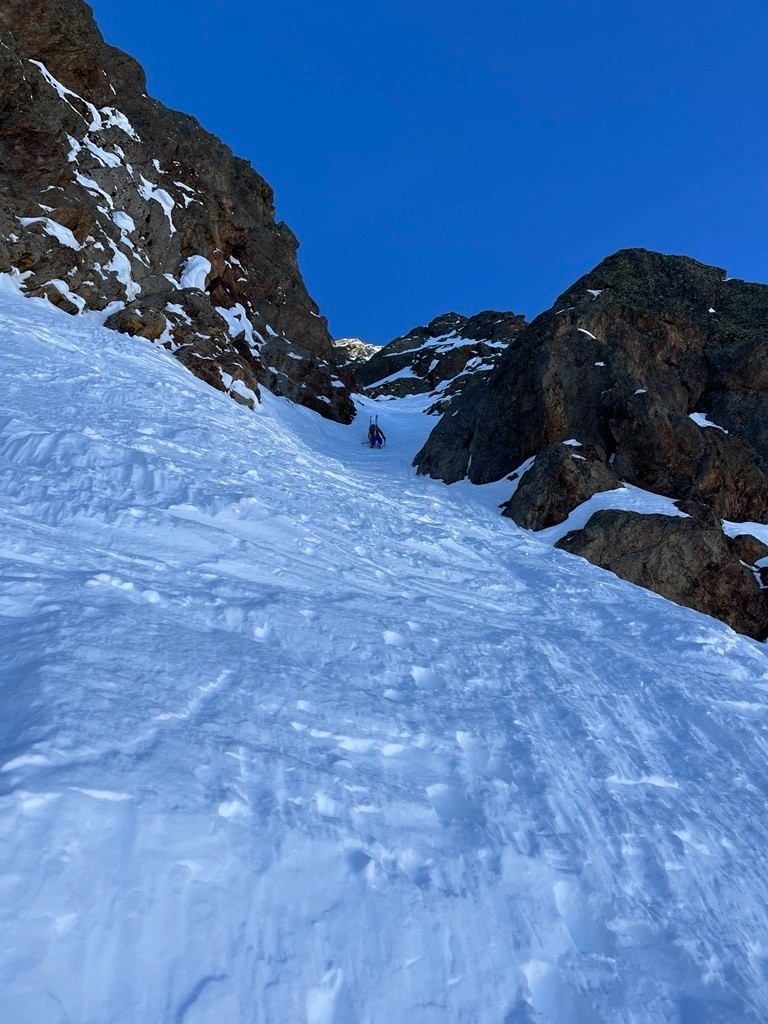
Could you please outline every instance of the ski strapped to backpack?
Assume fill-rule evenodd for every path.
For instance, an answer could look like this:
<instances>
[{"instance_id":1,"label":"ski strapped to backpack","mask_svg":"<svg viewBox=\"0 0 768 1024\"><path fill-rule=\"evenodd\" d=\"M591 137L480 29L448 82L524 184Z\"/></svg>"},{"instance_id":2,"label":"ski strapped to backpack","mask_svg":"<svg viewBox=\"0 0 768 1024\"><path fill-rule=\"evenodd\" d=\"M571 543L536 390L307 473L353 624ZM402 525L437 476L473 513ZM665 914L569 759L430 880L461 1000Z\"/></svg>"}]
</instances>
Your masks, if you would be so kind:
<instances>
[{"instance_id":1,"label":"ski strapped to backpack","mask_svg":"<svg viewBox=\"0 0 768 1024\"><path fill-rule=\"evenodd\" d=\"M369 424L367 441L362 443L368 443L371 448L377 447L380 448L386 444L386 436L383 430L378 423L378 415L369 419Z\"/></svg>"}]
</instances>

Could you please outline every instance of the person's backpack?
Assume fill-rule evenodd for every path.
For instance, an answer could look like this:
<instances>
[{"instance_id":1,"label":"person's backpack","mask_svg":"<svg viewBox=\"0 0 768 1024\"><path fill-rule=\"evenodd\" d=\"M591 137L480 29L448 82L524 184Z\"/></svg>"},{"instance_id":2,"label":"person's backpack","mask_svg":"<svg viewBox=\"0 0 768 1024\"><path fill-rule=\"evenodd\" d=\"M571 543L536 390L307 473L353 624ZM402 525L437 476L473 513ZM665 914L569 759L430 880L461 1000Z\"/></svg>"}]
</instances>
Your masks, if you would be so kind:
<instances>
[{"instance_id":1,"label":"person's backpack","mask_svg":"<svg viewBox=\"0 0 768 1024\"><path fill-rule=\"evenodd\" d=\"M368 435L368 439L372 447L375 446L381 447L386 441L386 437L382 429L378 424L378 415L375 419L371 419L369 423Z\"/></svg>"}]
</instances>

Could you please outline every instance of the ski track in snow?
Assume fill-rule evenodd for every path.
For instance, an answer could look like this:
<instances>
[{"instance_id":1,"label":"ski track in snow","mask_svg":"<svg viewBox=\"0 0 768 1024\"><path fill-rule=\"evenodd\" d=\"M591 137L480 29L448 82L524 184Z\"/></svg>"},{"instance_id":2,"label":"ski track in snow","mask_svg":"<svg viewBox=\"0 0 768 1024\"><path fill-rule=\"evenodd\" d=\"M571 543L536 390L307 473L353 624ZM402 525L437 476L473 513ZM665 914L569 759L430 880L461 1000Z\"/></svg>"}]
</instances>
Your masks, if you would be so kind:
<instances>
[{"instance_id":1,"label":"ski track in snow","mask_svg":"<svg viewBox=\"0 0 768 1024\"><path fill-rule=\"evenodd\" d=\"M4 714L0 723L0 973L4 1019L15 1024L446 1024L675 1024L757 1022L768 1020L766 841L768 666L764 648L705 616L675 606L542 543L497 515L512 486L445 485L416 477L409 463L434 421L418 412L418 400L363 406L357 424L344 428L271 396L253 414L203 385L165 353L34 301L4 295L0 335L4 359L0 416L0 666ZM390 443L379 453L361 445L370 408L383 414Z\"/></svg>"}]
</instances>

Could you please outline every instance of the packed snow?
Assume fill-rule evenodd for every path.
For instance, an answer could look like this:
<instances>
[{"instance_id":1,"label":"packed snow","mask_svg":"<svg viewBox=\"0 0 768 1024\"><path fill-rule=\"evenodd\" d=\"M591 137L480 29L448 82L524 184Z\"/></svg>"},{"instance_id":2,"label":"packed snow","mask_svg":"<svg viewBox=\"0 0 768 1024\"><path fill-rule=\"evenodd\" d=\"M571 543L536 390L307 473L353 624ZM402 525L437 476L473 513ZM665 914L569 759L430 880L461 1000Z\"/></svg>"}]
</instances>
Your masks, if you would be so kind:
<instances>
[{"instance_id":1,"label":"packed snow","mask_svg":"<svg viewBox=\"0 0 768 1024\"><path fill-rule=\"evenodd\" d=\"M263 342L262 336L255 330L244 306L240 302L229 308L225 307L215 307L227 324L229 333L233 341L243 337L251 352L258 356L260 347ZM267 324L267 331L274 334Z\"/></svg>"},{"instance_id":2,"label":"packed snow","mask_svg":"<svg viewBox=\"0 0 768 1024\"><path fill-rule=\"evenodd\" d=\"M41 225L44 232L48 235L55 238L59 243L78 252L82 247L70 229L51 219L46 217L25 218L19 217L18 219L22 227L28 227L39 224Z\"/></svg>"},{"instance_id":3,"label":"packed snow","mask_svg":"<svg viewBox=\"0 0 768 1024\"><path fill-rule=\"evenodd\" d=\"M140 183L137 187L139 193L146 202L155 201L160 205L168 220L170 233L172 236L177 231L173 221L172 214L176 204L172 196L166 191L155 184L147 180L144 176L139 174ZM197 257L199 260L203 257Z\"/></svg>"},{"instance_id":4,"label":"packed snow","mask_svg":"<svg viewBox=\"0 0 768 1024\"><path fill-rule=\"evenodd\" d=\"M105 271L113 273L124 287L128 301L133 301L141 291L141 286L133 280L132 271L130 260L109 237L105 235L105 240L112 252L112 258L104 268Z\"/></svg>"},{"instance_id":5,"label":"packed snow","mask_svg":"<svg viewBox=\"0 0 768 1024\"><path fill-rule=\"evenodd\" d=\"M113 212L112 217L113 221L120 230L125 233L128 234L135 232L136 226L133 218L124 211L120 210Z\"/></svg>"},{"instance_id":6,"label":"packed snow","mask_svg":"<svg viewBox=\"0 0 768 1024\"><path fill-rule=\"evenodd\" d=\"M557 550L498 516L511 482L480 488L416 478L410 462L433 423L414 398L380 405L361 399L359 421L346 428L268 395L254 413L209 388L156 346L106 331L88 314L72 319L41 300L19 298L7 278L0 289L3 366L0 429L0 687L0 839L2 1019L10 1024L538 1024L757 1024L768 1019L767 920L768 661L763 646ZM387 448L372 452L363 442L370 413L383 416Z\"/></svg>"},{"instance_id":7,"label":"packed snow","mask_svg":"<svg viewBox=\"0 0 768 1024\"><path fill-rule=\"evenodd\" d=\"M212 264L207 258L198 254L187 258L182 267L180 273L180 288L190 288L205 291L206 281L212 270Z\"/></svg>"},{"instance_id":8,"label":"packed snow","mask_svg":"<svg viewBox=\"0 0 768 1024\"><path fill-rule=\"evenodd\" d=\"M690 414L689 418L698 425L703 428L713 428L725 433L729 433L726 429L711 421L706 413L696 412Z\"/></svg>"},{"instance_id":9,"label":"packed snow","mask_svg":"<svg viewBox=\"0 0 768 1024\"><path fill-rule=\"evenodd\" d=\"M75 179L82 187L94 195L100 197L105 201L107 210L110 211L114 208L114 203L110 195L93 179L87 177L76 171Z\"/></svg>"}]
</instances>

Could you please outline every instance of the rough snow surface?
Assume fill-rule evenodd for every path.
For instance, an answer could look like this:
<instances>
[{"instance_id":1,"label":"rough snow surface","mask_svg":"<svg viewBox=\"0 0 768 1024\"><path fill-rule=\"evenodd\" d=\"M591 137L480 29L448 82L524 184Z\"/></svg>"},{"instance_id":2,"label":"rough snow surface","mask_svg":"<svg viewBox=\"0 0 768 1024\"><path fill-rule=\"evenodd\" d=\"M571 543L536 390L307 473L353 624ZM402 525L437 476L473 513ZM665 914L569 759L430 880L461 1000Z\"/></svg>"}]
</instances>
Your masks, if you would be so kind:
<instances>
[{"instance_id":1,"label":"rough snow surface","mask_svg":"<svg viewBox=\"0 0 768 1024\"><path fill-rule=\"evenodd\" d=\"M413 476L410 462L432 423L412 401L362 404L359 422L346 428L269 396L253 413L199 382L164 351L11 293L19 277L1 281L3 366L0 429L0 840L2 1020L15 1024L719 1024L758 1024L768 1019L767 918L768 661L764 649L722 624L624 583L500 520L496 506L512 485L446 485ZM389 442L380 452L362 445L369 412L380 414Z\"/></svg>"}]
</instances>

